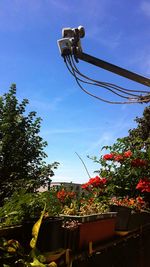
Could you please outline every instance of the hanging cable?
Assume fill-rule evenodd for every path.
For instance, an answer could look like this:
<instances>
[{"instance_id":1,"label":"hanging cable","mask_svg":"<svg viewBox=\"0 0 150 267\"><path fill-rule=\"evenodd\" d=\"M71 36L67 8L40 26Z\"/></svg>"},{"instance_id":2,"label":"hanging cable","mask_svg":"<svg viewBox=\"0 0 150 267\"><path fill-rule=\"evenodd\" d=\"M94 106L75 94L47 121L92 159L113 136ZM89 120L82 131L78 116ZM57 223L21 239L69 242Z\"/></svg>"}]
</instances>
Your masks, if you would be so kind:
<instances>
[{"instance_id":1,"label":"hanging cable","mask_svg":"<svg viewBox=\"0 0 150 267\"><path fill-rule=\"evenodd\" d=\"M128 99L129 98L122 95L117 94L117 93L110 89L111 88L115 89L116 90L125 94L130 95L137 97L139 97L139 95L136 95L131 93L125 92L123 89L125 88L120 87L121 89L116 88L116 85L103 82L100 82L96 80L94 80L84 75L78 71L78 69L73 68L73 67L71 62L69 60L69 62L71 66L71 69L72 67L76 73L82 77L86 78L91 81L93 81L93 83L88 83L91 84L95 85L97 86L106 88L119 96L123 97ZM84 82L86 83L85 80Z\"/></svg>"},{"instance_id":2,"label":"hanging cable","mask_svg":"<svg viewBox=\"0 0 150 267\"><path fill-rule=\"evenodd\" d=\"M68 60L66 60L66 63L65 61L67 67L69 71L74 77L75 78L79 79L77 80L82 82L83 82L83 83L91 85L98 86L100 87L100 85L96 83L85 81L78 77L77 76L75 73L75 69L73 68L71 68L71 66L68 62ZM101 87L102 87L121 97L124 98L129 99L129 97L124 96L118 93L106 86L102 84Z\"/></svg>"},{"instance_id":3,"label":"hanging cable","mask_svg":"<svg viewBox=\"0 0 150 267\"><path fill-rule=\"evenodd\" d=\"M106 101L110 103L116 103L121 104L130 103L134 103L139 102L137 103L145 102L145 98L143 102L143 100L141 101L142 100L138 101L136 99L132 99L133 100L135 101L130 102L132 101L128 102L116 102L108 101L99 97L96 96L92 94L86 90L84 88L84 92L85 92L98 99L104 101ZM78 80L78 85L79 85L81 89L81 86L83 90L83 88L79 82L79 78L77 77L76 76L74 72L75 71L71 72L71 73L75 78L77 82ZM128 98L130 101L131 99L131 98ZM149 99L146 99L147 102ZM86 83L88 82L83 81ZM93 83L92 85L94 85Z\"/></svg>"},{"instance_id":4,"label":"hanging cable","mask_svg":"<svg viewBox=\"0 0 150 267\"><path fill-rule=\"evenodd\" d=\"M67 67L67 68L72 75L75 79L77 83L81 90L85 92L87 94L101 101L111 104L125 104L146 103L150 101L150 93L149 91L139 90L133 90L124 88L120 86L115 85L115 84L103 82L92 79L85 75L80 72L77 67L75 63L75 61L72 55L66 55L68 56L64 56L64 60ZM98 96L91 93L84 88L83 87L80 83L81 82L85 84L92 85L96 86L101 87L122 98L128 99L129 100L124 102L118 101L110 101L102 98ZM139 95L135 93L140 93L145 94L147 95ZM83 79L84 77L84 81Z\"/></svg>"},{"instance_id":5,"label":"hanging cable","mask_svg":"<svg viewBox=\"0 0 150 267\"><path fill-rule=\"evenodd\" d=\"M78 78L76 76L73 70L73 75L76 80L77 83L81 89L83 91L87 94L90 95L90 96L95 98L101 101L111 104L130 104L137 103L137 100L136 102L134 101L130 102L132 101L128 102L111 101L107 100L97 96L91 93L85 89L84 89L80 83ZM67 67L69 71L70 71L70 70L67 65L66 63L66 65ZM139 100L138 103L141 103Z\"/></svg>"},{"instance_id":6,"label":"hanging cable","mask_svg":"<svg viewBox=\"0 0 150 267\"><path fill-rule=\"evenodd\" d=\"M149 91L141 90L133 90L124 88L120 86L118 86L114 84L110 83L102 82L92 79L87 76L86 76L79 71L76 65L72 55L70 57L74 66L76 70L79 74L80 75L85 78L90 80L99 84L105 84L115 89L120 91L121 90L129 92L145 93L145 94L149 93ZM138 94L137 96L139 96ZM134 94L133 95L134 97Z\"/></svg>"}]
</instances>

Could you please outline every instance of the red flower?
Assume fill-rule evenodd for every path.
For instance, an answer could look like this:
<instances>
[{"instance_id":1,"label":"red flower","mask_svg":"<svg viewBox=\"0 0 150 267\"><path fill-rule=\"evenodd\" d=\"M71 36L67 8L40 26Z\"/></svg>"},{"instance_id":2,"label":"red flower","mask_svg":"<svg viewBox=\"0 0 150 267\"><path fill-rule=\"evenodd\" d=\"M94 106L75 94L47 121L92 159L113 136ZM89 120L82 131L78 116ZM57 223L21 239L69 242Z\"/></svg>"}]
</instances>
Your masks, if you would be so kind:
<instances>
[{"instance_id":1,"label":"red flower","mask_svg":"<svg viewBox=\"0 0 150 267\"><path fill-rule=\"evenodd\" d=\"M112 153L108 154L105 154L103 157L104 160L112 160L114 158L114 154Z\"/></svg>"},{"instance_id":2,"label":"red flower","mask_svg":"<svg viewBox=\"0 0 150 267\"><path fill-rule=\"evenodd\" d=\"M136 199L136 201L140 204L145 204L145 202L142 197L138 196Z\"/></svg>"},{"instance_id":3,"label":"red flower","mask_svg":"<svg viewBox=\"0 0 150 267\"><path fill-rule=\"evenodd\" d=\"M98 176L94 177L96 178L90 178L89 181L81 186L83 190L84 189L89 190L92 188L95 188L100 187L100 188L104 187L105 183L106 185L107 179L105 178L101 178Z\"/></svg>"},{"instance_id":4,"label":"red flower","mask_svg":"<svg viewBox=\"0 0 150 267\"><path fill-rule=\"evenodd\" d=\"M147 178L142 178L144 179L140 179L139 183L137 184L136 189L140 190L142 192L149 192L150 194L150 180Z\"/></svg>"},{"instance_id":5,"label":"red flower","mask_svg":"<svg viewBox=\"0 0 150 267\"><path fill-rule=\"evenodd\" d=\"M69 199L73 199L76 195L76 193L72 191L70 192L65 191L64 187L63 189L57 192L57 197L60 201L60 202L64 203L65 201Z\"/></svg>"},{"instance_id":6,"label":"red flower","mask_svg":"<svg viewBox=\"0 0 150 267\"><path fill-rule=\"evenodd\" d=\"M65 199L67 194L65 190L64 191L64 187L63 189L57 192L57 198L62 202L64 202Z\"/></svg>"},{"instance_id":7,"label":"red flower","mask_svg":"<svg viewBox=\"0 0 150 267\"><path fill-rule=\"evenodd\" d=\"M131 157L133 153L132 154L131 150L127 150L129 151L124 152L123 156L126 158L127 158Z\"/></svg>"},{"instance_id":8,"label":"red flower","mask_svg":"<svg viewBox=\"0 0 150 267\"><path fill-rule=\"evenodd\" d=\"M67 197L72 199L76 197L76 193L72 191L67 193Z\"/></svg>"},{"instance_id":9,"label":"red flower","mask_svg":"<svg viewBox=\"0 0 150 267\"><path fill-rule=\"evenodd\" d=\"M92 187L103 187L106 183L107 182L106 178L101 178L98 176L94 177L96 178L90 178L89 183Z\"/></svg>"},{"instance_id":10,"label":"red flower","mask_svg":"<svg viewBox=\"0 0 150 267\"><path fill-rule=\"evenodd\" d=\"M114 156L114 160L120 162L124 159L122 155L118 154L119 155Z\"/></svg>"},{"instance_id":11,"label":"red flower","mask_svg":"<svg viewBox=\"0 0 150 267\"><path fill-rule=\"evenodd\" d=\"M81 185L82 189L89 190L89 186L90 186L89 182L86 183Z\"/></svg>"}]
</instances>

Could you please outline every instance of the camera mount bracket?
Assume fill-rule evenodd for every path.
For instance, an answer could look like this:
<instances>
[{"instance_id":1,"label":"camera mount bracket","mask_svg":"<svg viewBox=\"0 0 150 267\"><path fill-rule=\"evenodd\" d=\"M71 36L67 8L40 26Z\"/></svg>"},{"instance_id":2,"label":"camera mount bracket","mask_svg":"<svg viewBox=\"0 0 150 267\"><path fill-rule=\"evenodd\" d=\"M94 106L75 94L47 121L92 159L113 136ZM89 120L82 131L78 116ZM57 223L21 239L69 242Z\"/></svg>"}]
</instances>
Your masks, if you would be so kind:
<instances>
[{"instance_id":1,"label":"camera mount bracket","mask_svg":"<svg viewBox=\"0 0 150 267\"><path fill-rule=\"evenodd\" d=\"M101 68L119 75L136 82L150 87L150 79L146 77L142 76L138 74L125 69L113 64L100 59L87 54L82 52L82 50L80 38L83 38L85 35L85 31L83 26L79 26L78 28L72 28L74 29L68 28L63 28L62 31L62 36L63 38L57 41L61 55L64 57L68 55L74 55L76 61L81 60L89 63Z\"/></svg>"}]
</instances>

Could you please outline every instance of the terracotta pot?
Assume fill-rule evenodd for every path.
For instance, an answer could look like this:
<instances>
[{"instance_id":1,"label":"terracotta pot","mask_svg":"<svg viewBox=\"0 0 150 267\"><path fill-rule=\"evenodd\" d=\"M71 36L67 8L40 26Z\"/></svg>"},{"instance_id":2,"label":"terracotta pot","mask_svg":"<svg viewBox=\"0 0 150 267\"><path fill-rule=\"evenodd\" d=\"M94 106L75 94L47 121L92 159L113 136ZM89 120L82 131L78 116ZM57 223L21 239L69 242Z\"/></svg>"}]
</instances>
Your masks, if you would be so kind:
<instances>
[{"instance_id":1,"label":"terracotta pot","mask_svg":"<svg viewBox=\"0 0 150 267\"><path fill-rule=\"evenodd\" d=\"M117 213L118 212L104 212L106 213L101 213L86 215L79 216L77 215L66 215L62 214L60 215L63 219L63 220L67 221L65 220L74 220L82 223L95 221L97 220L111 218L116 217Z\"/></svg>"},{"instance_id":2,"label":"terracotta pot","mask_svg":"<svg viewBox=\"0 0 150 267\"><path fill-rule=\"evenodd\" d=\"M64 227L64 246L65 248L69 248L74 251L76 251L88 248L89 244L90 241L94 244L95 244L108 239L114 236L115 232L115 226L116 218L114 217L110 218L93 221L89 222L81 223L77 228L73 229L65 229Z\"/></svg>"}]
</instances>

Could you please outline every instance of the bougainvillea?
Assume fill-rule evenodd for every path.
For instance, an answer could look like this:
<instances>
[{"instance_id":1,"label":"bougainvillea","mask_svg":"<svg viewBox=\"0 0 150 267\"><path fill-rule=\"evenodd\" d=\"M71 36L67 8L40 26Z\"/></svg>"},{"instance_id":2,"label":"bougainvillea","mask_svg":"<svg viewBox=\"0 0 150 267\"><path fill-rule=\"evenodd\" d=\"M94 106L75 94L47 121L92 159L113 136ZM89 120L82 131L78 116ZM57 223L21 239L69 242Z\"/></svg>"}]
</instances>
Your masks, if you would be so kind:
<instances>
[{"instance_id":1,"label":"bougainvillea","mask_svg":"<svg viewBox=\"0 0 150 267\"><path fill-rule=\"evenodd\" d=\"M62 204L66 204L71 203L72 200L76 198L76 193L72 191L67 191L67 190L63 188L57 192L57 197Z\"/></svg>"},{"instance_id":2,"label":"bougainvillea","mask_svg":"<svg viewBox=\"0 0 150 267\"><path fill-rule=\"evenodd\" d=\"M147 208L147 204L141 196L139 196L135 198L130 198L127 196L128 197L121 198L117 198L115 197L111 198L110 203L111 204L119 206L123 206L131 208L135 210L139 211L143 210Z\"/></svg>"},{"instance_id":3,"label":"bougainvillea","mask_svg":"<svg viewBox=\"0 0 150 267\"><path fill-rule=\"evenodd\" d=\"M105 154L103 157L104 160L113 160L114 158L114 154Z\"/></svg>"},{"instance_id":4,"label":"bougainvillea","mask_svg":"<svg viewBox=\"0 0 150 267\"><path fill-rule=\"evenodd\" d=\"M127 196L131 198L135 198L141 193L149 192L148 182L143 185L143 181L140 181L141 177L145 177L150 178L150 168L149 153L143 149L139 149L135 147L135 149L129 148L129 144L122 139L118 139L114 145L107 147L102 148L111 151L103 155L101 155L99 159L95 157L92 159L96 162L100 164L100 170L96 172L98 172L101 177L106 177L107 181L107 192L110 196L125 197ZM87 186L88 188L88 183Z\"/></svg>"},{"instance_id":5,"label":"bougainvillea","mask_svg":"<svg viewBox=\"0 0 150 267\"><path fill-rule=\"evenodd\" d=\"M82 189L91 190L93 188L104 188L105 184L106 186L107 180L106 178L101 178L98 176L97 176L93 178L90 178L88 182L82 185Z\"/></svg>"},{"instance_id":6,"label":"bougainvillea","mask_svg":"<svg viewBox=\"0 0 150 267\"><path fill-rule=\"evenodd\" d=\"M106 154L103 156L103 160L111 160L118 161L118 162L123 160L127 158L129 158L134 154L130 151L132 150L127 150L129 151L125 151L125 152L121 154L115 153Z\"/></svg>"},{"instance_id":7,"label":"bougainvillea","mask_svg":"<svg viewBox=\"0 0 150 267\"><path fill-rule=\"evenodd\" d=\"M150 179L146 178L143 178L142 180L141 178L136 187L136 189L137 189L142 192L146 192L150 193Z\"/></svg>"}]
</instances>

